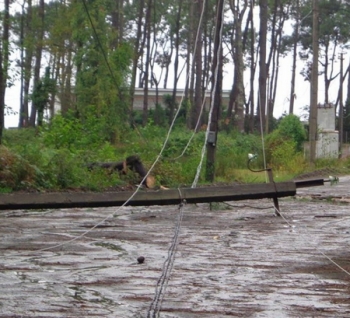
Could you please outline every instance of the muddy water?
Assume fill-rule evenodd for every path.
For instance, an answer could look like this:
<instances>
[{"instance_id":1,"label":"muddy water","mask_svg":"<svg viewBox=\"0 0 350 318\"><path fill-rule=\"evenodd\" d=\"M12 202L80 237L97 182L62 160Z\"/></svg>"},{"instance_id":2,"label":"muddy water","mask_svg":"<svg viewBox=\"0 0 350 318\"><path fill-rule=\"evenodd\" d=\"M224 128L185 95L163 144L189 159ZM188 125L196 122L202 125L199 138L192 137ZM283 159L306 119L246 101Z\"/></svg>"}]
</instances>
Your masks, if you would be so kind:
<instances>
[{"instance_id":1,"label":"muddy water","mask_svg":"<svg viewBox=\"0 0 350 318\"><path fill-rule=\"evenodd\" d=\"M350 187L350 177L342 177L338 185L299 189L296 197L280 200L281 217L276 217L270 200L244 201L213 205L203 204L184 206L184 214L174 266L159 311L162 317L350 317L350 215L349 211ZM155 287L162 274L162 270L174 233L174 227L179 211L177 206L108 208L31 211L0 211L0 317L147 317L155 292ZM145 257L144 263L139 264L136 259L141 255ZM92 227L113 214L93 230L86 232Z\"/></svg>"}]
</instances>

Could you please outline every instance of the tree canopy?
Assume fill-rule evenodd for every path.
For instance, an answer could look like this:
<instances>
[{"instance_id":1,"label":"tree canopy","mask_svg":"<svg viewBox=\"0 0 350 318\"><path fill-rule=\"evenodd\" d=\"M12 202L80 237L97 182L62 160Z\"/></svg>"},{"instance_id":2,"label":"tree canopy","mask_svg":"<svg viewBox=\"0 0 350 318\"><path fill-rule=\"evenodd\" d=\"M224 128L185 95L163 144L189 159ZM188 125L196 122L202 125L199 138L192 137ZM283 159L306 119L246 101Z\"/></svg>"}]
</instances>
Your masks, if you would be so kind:
<instances>
[{"instance_id":1,"label":"tree canopy","mask_svg":"<svg viewBox=\"0 0 350 318\"><path fill-rule=\"evenodd\" d=\"M0 90L0 129L4 129L6 87L20 81L21 91L19 98L19 128L40 125L43 120L50 122L58 110L63 115L69 112L83 122L93 112L96 117L104 118L106 139L115 140L123 129L135 121L135 113L133 108L134 88L139 87L144 90L142 124L147 125L149 110L157 105L149 104L148 94L151 88L157 91L156 104L160 104L159 88L173 88L172 100L168 100L168 114L170 123L178 105L176 101L176 91L182 78L181 86L185 88L184 104L187 127L194 129L198 121L203 124L206 118L200 110L206 91L212 89L213 67L215 48L216 11L220 1L206 0L191 1L147 0L130 1L114 0L33 0L13 1L5 0L1 11ZM291 81L290 98L289 114L294 112L296 66L304 65L303 76L309 82L312 57L312 0L306 0L231 0L224 3L224 11L219 72L232 74L232 86L228 105L220 105L220 119L228 128L232 127L240 131L253 132L256 128L256 119L260 120L267 131L272 129L270 123L276 108L275 100L285 81ZM339 51L345 52L348 48L350 31L349 23L350 1L330 0L319 0L319 19L320 75L325 87L322 103L338 102L330 99L329 91L334 88L334 81L338 76ZM281 59L287 56L294 62L290 74L279 74Z\"/></svg>"}]
</instances>

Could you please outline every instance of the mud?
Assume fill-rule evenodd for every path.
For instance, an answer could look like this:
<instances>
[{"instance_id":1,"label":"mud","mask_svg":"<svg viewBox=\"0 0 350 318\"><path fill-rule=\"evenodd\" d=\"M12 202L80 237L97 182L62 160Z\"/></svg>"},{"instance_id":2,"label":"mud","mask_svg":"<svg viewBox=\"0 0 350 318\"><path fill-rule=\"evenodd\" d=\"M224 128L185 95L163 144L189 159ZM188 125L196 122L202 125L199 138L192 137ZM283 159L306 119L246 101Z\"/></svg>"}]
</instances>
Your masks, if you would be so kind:
<instances>
[{"instance_id":1,"label":"mud","mask_svg":"<svg viewBox=\"0 0 350 318\"><path fill-rule=\"evenodd\" d=\"M275 217L272 201L266 199L212 204L185 205L175 261L163 300L159 305L159 317L350 317L350 257L349 244L350 236L349 191L350 177L341 177L338 185L298 189L297 196L279 200L282 217ZM154 315L149 309L156 292L156 285L162 274L163 265L174 235L174 230L179 211L179 206L155 206L151 207L103 208L30 211L0 211L0 317L145 317ZM145 256L144 264L137 263L138 256Z\"/></svg>"}]
</instances>

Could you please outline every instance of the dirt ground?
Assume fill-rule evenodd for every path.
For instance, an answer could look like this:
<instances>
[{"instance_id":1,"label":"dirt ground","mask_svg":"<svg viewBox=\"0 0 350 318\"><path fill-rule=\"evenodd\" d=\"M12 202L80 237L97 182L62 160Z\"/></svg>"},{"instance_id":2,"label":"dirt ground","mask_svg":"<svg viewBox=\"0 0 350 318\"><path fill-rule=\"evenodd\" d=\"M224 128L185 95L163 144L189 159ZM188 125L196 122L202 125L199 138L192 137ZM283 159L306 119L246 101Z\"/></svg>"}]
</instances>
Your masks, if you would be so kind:
<instances>
[{"instance_id":1,"label":"dirt ground","mask_svg":"<svg viewBox=\"0 0 350 318\"><path fill-rule=\"evenodd\" d=\"M157 317L150 309L156 294L165 290L158 305L159 317L170 317L350 317L350 215L349 211L350 193L350 176L341 177L338 185L298 189L296 197L280 199L281 217L275 217L272 201L266 199L212 204L185 205L175 261L167 284L156 290L157 283L164 275L164 263L168 256L179 211L179 206L128 207L52 210L0 211L0 317ZM140 264L136 261L139 256L145 257L145 261Z\"/></svg>"}]
</instances>

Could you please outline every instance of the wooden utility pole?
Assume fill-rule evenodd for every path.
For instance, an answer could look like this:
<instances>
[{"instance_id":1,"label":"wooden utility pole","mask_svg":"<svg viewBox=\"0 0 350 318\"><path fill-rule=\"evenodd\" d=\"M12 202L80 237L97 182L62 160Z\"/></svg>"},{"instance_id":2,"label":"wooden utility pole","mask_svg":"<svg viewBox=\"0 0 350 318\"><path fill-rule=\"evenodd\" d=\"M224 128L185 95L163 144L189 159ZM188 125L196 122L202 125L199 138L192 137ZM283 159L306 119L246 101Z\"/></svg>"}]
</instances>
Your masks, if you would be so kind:
<instances>
[{"instance_id":1,"label":"wooden utility pole","mask_svg":"<svg viewBox=\"0 0 350 318\"><path fill-rule=\"evenodd\" d=\"M217 14L215 34L214 49L212 75L213 80L212 81L211 104L211 115L208 117L211 118L211 122L209 124L209 129L207 141L207 152L206 175L206 181L213 182L215 174L215 159L216 147L218 128L218 124L221 105L222 79L222 43L221 39L222 33L223 8L224 4L224 0L219 0L217 7Z\"/></svg>"},{"instance_id":2,"label":"wooden utility pole","mask_svg":"<svg viewBox=\"0 0 350 318\"><path fill-rule=\"evenodd\" d=\"M316 151L317 129L317 121L318 87L318 66L319 46L318 42L319 38L319 31L318 33L319 25L319 17L318 0L313 0L313 29L312 38L313 56L311 76L311 84L310 105L309 128L310 159L310 163L314 163L316 158Z\"/></svg>"}]
</instances>

